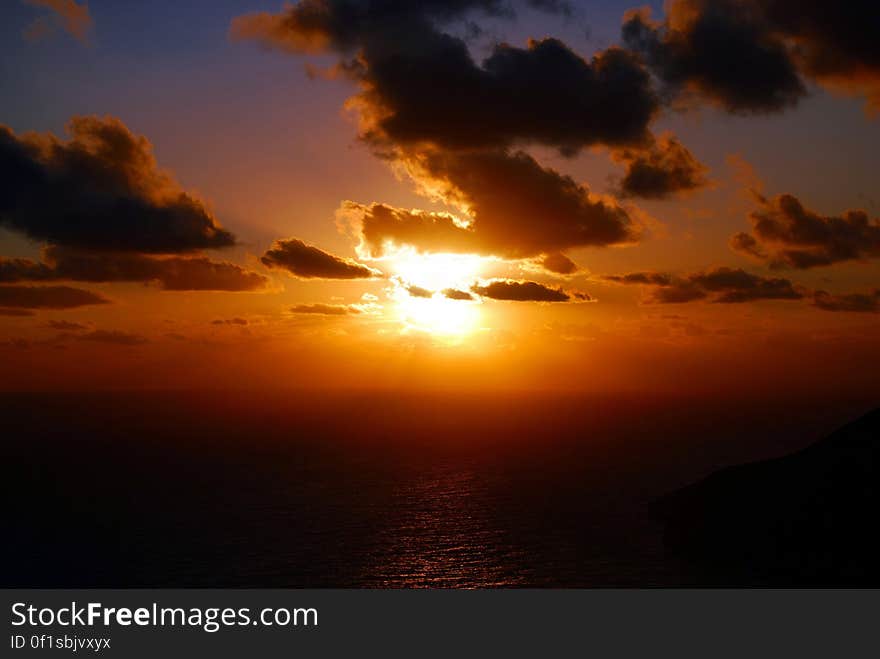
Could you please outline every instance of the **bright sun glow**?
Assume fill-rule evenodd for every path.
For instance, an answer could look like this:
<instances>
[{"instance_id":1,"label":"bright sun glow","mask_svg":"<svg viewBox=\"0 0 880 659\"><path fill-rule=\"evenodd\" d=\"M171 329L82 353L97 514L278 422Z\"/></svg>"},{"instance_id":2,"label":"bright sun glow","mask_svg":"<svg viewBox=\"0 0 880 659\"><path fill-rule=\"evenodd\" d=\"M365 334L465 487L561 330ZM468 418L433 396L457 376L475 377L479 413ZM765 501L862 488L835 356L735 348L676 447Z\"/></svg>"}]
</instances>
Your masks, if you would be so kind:
<instances>
[{"instance_id":1,"label":"bright sun glow","mask_svg":"<svg viewBox=\"0 0 880 659\"><path fill-rule=\"evenodd\" d=\"M420 254L413 252L405 252L394 257L390 264L397 277L391 295L396 304L397 312L406 329L426 332L453 340L459 339L477 330L480 317L479 300L452 300L443 293L448 289L467 292L481 273L486 259L471 255L435 254ZM421 295L413 295L413 290Z\"/></svg>"}]
</instances>

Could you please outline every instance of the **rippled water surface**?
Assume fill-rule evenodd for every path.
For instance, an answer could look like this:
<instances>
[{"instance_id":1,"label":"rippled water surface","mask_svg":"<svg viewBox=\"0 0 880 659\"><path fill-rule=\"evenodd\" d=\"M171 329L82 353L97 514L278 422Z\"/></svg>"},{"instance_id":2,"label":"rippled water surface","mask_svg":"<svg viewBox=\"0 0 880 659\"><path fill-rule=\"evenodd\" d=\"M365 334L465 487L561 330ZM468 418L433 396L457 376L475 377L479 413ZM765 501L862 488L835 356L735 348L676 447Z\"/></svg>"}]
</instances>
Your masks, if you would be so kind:
<instances>
[{"instance_id":1,"label":"rippled water surface","mask_svg":"<svg viewBox=\"0 0 880 659\"><path fill-rule=\"evenodd\" d=\"M2 395L0 409L9 429L2 439L4 479L14 494L3 550L3 585L454 587L664 585L699 582L663 551L661 528L648 505L657 496L695 480L719 466L777 454L801 446L852 415L857 404L830 406L792 405L788 414L758 407L743 415L742 407L678 399L438 396L417 398L391 394L253 397L207 394Z\"/></svg>"}]
</instances>

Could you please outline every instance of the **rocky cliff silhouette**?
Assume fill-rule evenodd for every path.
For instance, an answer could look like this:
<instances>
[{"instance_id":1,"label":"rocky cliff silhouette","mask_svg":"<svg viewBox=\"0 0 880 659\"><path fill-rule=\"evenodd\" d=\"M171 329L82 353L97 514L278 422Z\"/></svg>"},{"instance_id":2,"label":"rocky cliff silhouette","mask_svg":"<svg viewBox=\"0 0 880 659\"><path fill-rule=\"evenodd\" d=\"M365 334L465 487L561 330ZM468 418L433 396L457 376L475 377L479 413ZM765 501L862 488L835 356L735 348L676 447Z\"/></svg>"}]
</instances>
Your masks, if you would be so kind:
<instances>
[{"instance_id":1,"label":"rocky cliff silhouette","mask_svg":"<svg viewBox=\"0 0 880 659\"><path fill-rule=\"evenodd\" d=\"M719 584L850 586L880 585L880 407L802 450L784 457L722 469L699 482L658 500L656 507L665 524L665 541L667 548L703 574L699 582Z\"/></svg>"}]
</instances>

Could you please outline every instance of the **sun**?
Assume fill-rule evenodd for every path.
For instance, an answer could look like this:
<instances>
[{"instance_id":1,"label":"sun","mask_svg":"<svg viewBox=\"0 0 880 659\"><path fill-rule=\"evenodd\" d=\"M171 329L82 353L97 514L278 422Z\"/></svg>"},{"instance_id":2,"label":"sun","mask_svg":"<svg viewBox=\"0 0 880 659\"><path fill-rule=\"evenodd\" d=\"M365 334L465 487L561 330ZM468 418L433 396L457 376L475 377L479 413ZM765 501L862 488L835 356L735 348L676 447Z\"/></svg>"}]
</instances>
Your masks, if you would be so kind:
<instances>
[{"instance_id":1,"label":"sun","mask_svg":"<svg viewBox=\"0 0 880 659\"><path fill-rule=\"evenodd\" d=\"M485 267L486 259L473 255L445 254L422 254L412 251L398 253L390 262L390 268L396 276L390 294L395 303L396 311L406 331L422 331L454 342L478 330L480 318L480 303L478 299L451 299L445 292L451 290L458 291L463 298Z\"/></svg>"}]
</instances>

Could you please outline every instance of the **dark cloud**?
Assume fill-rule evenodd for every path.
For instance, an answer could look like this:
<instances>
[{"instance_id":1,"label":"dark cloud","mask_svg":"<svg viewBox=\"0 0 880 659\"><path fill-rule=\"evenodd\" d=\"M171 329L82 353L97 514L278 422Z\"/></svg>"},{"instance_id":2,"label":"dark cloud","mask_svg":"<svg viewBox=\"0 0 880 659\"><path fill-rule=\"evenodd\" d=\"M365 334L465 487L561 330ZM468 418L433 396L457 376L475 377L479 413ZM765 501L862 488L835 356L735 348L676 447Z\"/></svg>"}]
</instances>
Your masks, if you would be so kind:
<instances>
[{"instance_id":1,"label":"dark cloud","mask_svg":"<svg viewBox=\"0 0 880 659\"><path fill-rule=\"evenodd\" d=\"M667 5L667 14L663 22L652 21L649 10L629 11L624 19L623 32L624 41L631 48L641 53L660 78L676 91L693 91L735 113L758 113L778 111L796 104L806 92L783 39L773 32L760 11L759 3L748 0L674 0Z\"/></svg>"},{"instance_id":2,"label":"dark cloud","mask_svg":"<svg viewBox=\"0 0 880 659\"><path fill-rule=\"evenodd\" d=\"M362 135L369 141L402 145L428 143L448 149L497 148L526 143L553 145L568 155L593 144L636 144L648 141L648 126L660 107L647 73L635 55L615 47L598 53L588 62L555 38L529 42L525 49L499 43L480 68L473 63L464 42L439 33L407 57L394 56L370 58L362 81L366 89L357 98L362 108Z\"/></svg>"},{"instance_id":3,"label":"dark cloud","mask_svg":"<svg viewBox=\"0 0 880 659\"><path fill-rule=\"evenodd\" d=\"M276 241L260 260L268 267L285 269L298 278L339 279L359 279L380 277L381 273L369 267L342 257L338 257L294 238Z\"/></svg>"},{"instance_id":4,"label":"dark cloud","mask_svg":"<svg viewBox=\"0 0 880 659\"><path fill-rule=\"evenodd\" d=\"M573 274L578 271L578 265L565 255L559 252L546 255L541 261L541 267L547 271L558 274L567 275Z\"/></svg>"},{"instance_id":5,"label":"dark cloud","mask_svg":"<svg viewBox=\"0 0 880 659\"><path fill-rule=\"evenodd\" d=\"M637 284L663 286L670 286L673 280L672 275L655 272L636 272L622 275L607 275L601 278L607 281L623 284Z\"/></svg>"},{"instance_id":6,"label":"dark cloud","mask_svg":"<svg viewBox=\"0 0 880 659\"><path fill-rule=\"evenodd\" d=\"M234 39L254 40L269 48L295 53L314 53L330 49L349 53L362 46L365 39L383 34L398 34L405 38L408 29L435 22L446 22L464 17L469 12L477 12L497 16L511 13L508 4L502 0L408 0L404 2L380 0L303 0L287 6L281 13L256 12L234 18L230 27L230 36Z\"/></svg>"},{"instance_id":7,"label":"dark cloud","mask_svg":"<svg viewBox=\"0 0 880 659\"><path fill-rule=\"evenodd\" d=\"M708 296L707 292L695 283L686 279L673 279L669 284L656 287L646 299L646 302L660 304L679 304L706 299Z\"/></svg>"},{"instance_id":8,"label":"dark cloud","mask_svg":"<svg viewBox=\"0 0 880 659\"><path fill-rule=\"evenodd\" d=\"M74 322L66 321L50 320L48 323L48 327L59 331L70 332L75 332L90 330L89 326Z\"/></svg>"},{"instance_id":9,"label":"dark cloud","mask_svg":"<svg viewBox=\"0 0 880 659\"><path fill-rule=\"evenodd\" d=\"M506 3L473 1L445 2L409 2L314 0L288 6L281 14L252 14L235 18L231 27L232 38L254 40L268 47L295 53L333 52L342 57L339 70L359 83L362 91L352 103L360 109L363 136L369 141L408 145L429 143L449 149L496 148L535 141L571 152L591 144L630 144L642 141L659 106L649 75L634 53L611 47L587 61L556 39L531 40L526 49L498 43L481 66L474 61L465 41L443 31L443 24L464 17L468 11L498 15L506 12ZM565 11L567 3L539 0L531 5L550 11Z\"/></svg>"},{"instance_id":10,"label":"dark cloud","mask_svg":"<svg viewBox=\"0 0 880 659\"><path fill-rule=\"evenodd\" d=\"M830 87L865 95L871 108L880 110L880 45L873 30L865 27L880 25L880 5L870 0L853 0L849 2L830 3L823 0L761 0L769 24L793 43L792 54L803 72Z\"/></svg>"},{"instance_id":11,"label":"dark cloud","mask_svg":"<svg viewBox=\"0 0 880 659\"><path fill-rule=\"evenodd\" d=\"M760 207L750 215L754 234L738 233L731 240L731 246L735 249L754 257L769 261L772 267L788 267L804 269L847 261L868 259L880 257L880 219L871 219L863 210L849 210L839 216L823 216L806 208L795 196L786 194L770 199L758 196Z\"/></svg>"},{"instance_id":12,"label":"dark cloud","mask_svg":"<svg viewBox=\"0 0 880 659\"><path fill-rule=\"evenodd\" d=\"M36 315L34 312L27 309L13 308L0 308L0 316L9 317L28 317Z\"/></svg>"},{"instance_id":13,"label":"dark cloud","mask_svg":"<svg viewBox=\"0 0 880 659\"><path fill-rule=\"evenodd\" d=\"M427 188L441 191L449 202L469 209L473 221L467 226L449 215L396 209L380 204L368 206L347 202L340 211L360 226L366 248L374 257L381 256L389 245L408 245L424 251L482 253L514 258L524 258L554 253L573 247L610 245L635 242L640 234L640 227L625 209L612 200L595 195L569 177L541 165L524 152L477 151L468 153L424 152L407 156L405 162L410 174Z\"/></svg>"},{"instance_id":14,"label":"dark cloud","mask_svg":"<svg viewBox=\"0 0 880 659\"><path fill-rule=\"evenodd\" d=\"M806 93L802 77L807 77L833 88L865 95L871 108L880 107L880 45L867 26L880 24L880 5L864 0L834 3L817 0L674 0L668 4L663 22L652 21L647 10L630 11L625 18L623 32L626 44L641 53L657 75L676 91L692 91L717 103L732 112L774 112L796 104Z\"/></svg>"},{"instance_id":15,"label":"dark cloud","mask_svg":"<svg viewBox=\"0 0 880 659\"><path fill-rule=\"evenodd\" d=\"M62 309L75 308L84 306L110 303L107 299L98 294L85 290L64 286L6 286L0 286L0 307L11 308L38 309Z\"/></svg>"},{"instance_id":16,"label":"dark cloud","mask_svg":"<svg viewBox=\"0 0 880 659\"><path fill-rule=\"evenodd\" d=\"M880 288L869 294L832 294L822 290L814 291L812 298L813 305L823 310L835 312L880 313Z\"/></svg>"},{"instance_id":17,"label":"dark cloud","mask_svg":"<svg viewBox=\"0 0 880 659\"><path fill-rule=\"evenodd\" d=\"M759 300L777 299L794 300L803 298L804 294L793 285L791 281L781 278L768 278L752 274L740 269L721 267L710 271L700 272L682 276L676 276L668 273L644 272L605 276L603 280L624 284L637 284L652 287L647 301L660 304L683 303L705 299L715 303L741 303Z\"/></svg>"},{"instance_id":18,"label":"dark cloud","mask_svg":"<svg viewBox=\"0 0 880 659\"><path fill-rule=\"evenodd\" d=\"M96 330L78 337L82 341L103 343L124 346L135 346L147 343L147 339L139 335L117 330Z\"/></svg>"},{"instance_id":19,"label":"dark cloud","mask_svg":"<svg viewBox=\"0 0 880 659\"><path fill-rule=\"evenodd\" d=\"M619 192L624 197L639 197L649 199L665 199L702 188L708 184L707 168L694 157L689 150L673 137L663 136L649 147L642 149L635 148L618 150L612 154L615 159L626 164L626 173L618 184Z\"/></svg>"},{"instance_id":20,"label":"dark cloud","mask_svg":"<svg viewBox=\"0 0 880 659\"><path fill-rule=\"evenodd\" d=\"M178 291L197 290L210 291L250 291L265 288L269 278L228 262L217 262L204 257L158 257L133 253L86 252L50 246L43 251L44 262L37 262L27 259L0 259L0 282L69 280L100 283L105 282L156 282L163 290Z\"/></svg>"},{"instance_id":21,"label":"dark cloud","mask_svg":"<svg viewBox=\"0 0 880 659\"><path fill-rule=\"evenodd\" d=\"M397 208L384 204L375 203L368 206L348 201L341 206L339 213L350 221L360 233L367 252L374 257L384 256L389 247L402 246L413 246L423 251L446 252L482 252L474 231L464 226L454 217L449 214Z\"/></svg>"},{"instance_id":22,"label":"dark cloud","mask_svg":"<svg viewBox=\"0 0 880 659\"><path fill-rule=\"evenodd\" d=\"M443 290L443 295L448 299L465 301L468 300L473 300L474 296L469 292L456 289L449 288Z\"/></svg>"},{"instance_id":23,"label":"dark cloud","mask_svg":"<svg viewBox=\"0 0 880 659\"><path fill-rule=\"evenodd\" d=\"M266 286L268 278L227 262L216 262L205 257L177 255L201 249L234 245L233 235L221 228L203 202L183 191L177 182L157 165L148 139L132 134L124 124L115 118L77 117L68 124L69 140L63 141L51 135L26 134L18 137L6 127L0 127L0 227L16 231L34 240L46 242L42 261L0 258L0 282L84 281L89 282L154 282L166 290L250 291ZM61 295L90 304L81 294L93 294L64 287L17 287L21 291L33 291L30 295Z\"/></svg>"},{"instance_id":24,"label":"dark cloud","mask_svg":"<svg viewBox=\"0 0 880 659\"><path fill-rule=\"evenodd\" d=\"M483 285L475 285L470 289L480 296L497 300L516 301L561 302L567 302L571 297L561 289L553 289L539 283L530 281L495 280Z\"/></svg>"},{"instance_id":25,"label":"dark cloud","mask_svg":"<svg viewBox=\"0 0 880 659\"><path fill-rule=\"evenodd\" d=\"M411 285L407 285L405 289L409 295L415 297L428 299L433 297L434 292L419 286Z\"/></svg>"},{"instance_id":26,"label":"dark cloud","mask_svg":"<svg viewBox=\"0 0 880 659\"><path fill-rule=\"evenodd\" d=\"M45 252L46 258L58 277L79 281L108 282L136 281L157 282L162 289L172 291L200 290L227 291L250 291L264 288L269 281L266 277L231 263L214 261L204 257L156 257L134 254L93 254L55 248L48 248Z\"/></svg>"},{"instance_id":27,"label":"dark cloud","mask_svg":"<svg viewBox=\"0 0 880 659\"><path fill-rule=\"evenodd\" d=\"M300 314L328 315L335 316L351 315L361 313L361 310L355 306L351 305L315 304L305 304L295 306L290 309L291 313Z\"/></svg>"},{"instance_id":28,"label":"dark cloud","mask_svg":"<svg viewBox=\"0 0 880 659\"><path fill-rule=\"evenodd\" d=\"M32 239L69 247L97 251L172 253L229 246L235 243L233 235L221 228L203 202L182 190L177 182L157 166L150 143L146 138L132 134L122 122L115 118L76 117L67 125L71 138L65 142L51 135L15 135L8 127L0 126L0 226L23 234Z\"/></svg>"},{"instance_id":29,"label":"dark cloud","mask_svg":"<svg viewBox=\"0 0 880 659\"><path fill-rule=\"evenodd\" d=\"M24 281L51 281L56 279L60 279L52 267L44 263L40 263L30 259L18 258L8 258L0 257L0 282L5 283L12 283Z\"/></svg>"},{"instance_id":30,"label":"dark cloud","mask_svg":"<svg viewBox=\"0 0 880 659\"><path fill-rule=\"evenodd\" d=\"M661 108L651 77L637 53L611 47L586 60L556 39L532 40L523 48L499 42L484 61L477 64L464 40L446 31L448 24L478 15L511 15L508 3L483 0L388 2L381 0L308 0L289 5L280 14L251 14L232 21L232 38L254 40L265 46L293 53L331 53L339 58L335 72L354 81L361 91L348 103L360 116L360 136L381 157L410 175L419 191L461 210L468 216L457 219L447 214L347 202L342 208L362 229L363 249L378 258L391 246L410 245L421 251L482 253L512 258L532 258L580 246L605 246L636 241L640 232L629 212L612 199L599 197L567 176L544 166L517 148L531 144L548 145L569 156L590 145L646 149L653 141L649 126ZM569 4L553 0L531 0L532 7L567 14Z\"/></svg>"},{"instance_id":31,"label":"dark cloud","mask_svg":"<svg viewBox=\"0 0 880 659\"><path fill-rule=\"evenodd\" d=\"M236 318L224 319L216 319L210 322L214 325L228 325L247 326L250 322L248 320L243 318L235 317Z\"/></svg>"},{"instance_id":32,"label":"dark cloud","mask_svg":"<svg viewBox=\"0 0 880 659\"><path fill-rule=\"evenodd\" d=\"M758 241L754 236L745 232L738 232L732 236L729 242L730 247L735 251L743 253L755 258L762 259L766 259L767 255Z\"/></svg>"},{"instance_id":33,"label":"dark cloud","mask_svg":"<svg viewBox=\"0 0 880 659\"><path fill-rule=\"evenodd\" d=\"M795 289L791 281L781 278L768 278L752 274L739 269L721 267L709 272L693 274L688 277L689 281L710 293L718 294L712 301L722 303L738 303L764 299L801 299L804 295Z\"/></svg>"}]
</instances>

